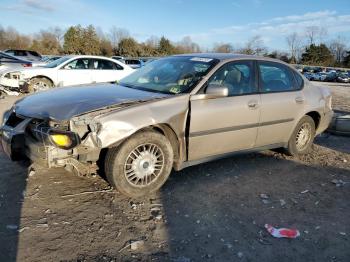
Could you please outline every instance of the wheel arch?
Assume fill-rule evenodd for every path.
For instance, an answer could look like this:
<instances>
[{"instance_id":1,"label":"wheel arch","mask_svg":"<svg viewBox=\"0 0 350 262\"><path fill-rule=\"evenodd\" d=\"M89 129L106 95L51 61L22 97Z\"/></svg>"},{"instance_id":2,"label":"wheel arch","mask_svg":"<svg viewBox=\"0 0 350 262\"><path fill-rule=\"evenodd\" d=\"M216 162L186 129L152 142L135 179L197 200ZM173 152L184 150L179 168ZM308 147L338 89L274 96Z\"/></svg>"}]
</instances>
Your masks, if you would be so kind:
<instances>
[{"instance_id":1,"label":"wheel arch","mask_svg":"<svg viewBox=\"0 0 350 262\"><path fill-rule=\"evenodd\" d=\"M319 126L321 118L321 114L319 112L315 111L311 111L307 113L304 115L310 116L313 120L315 124L315 130L317 130Z\"/></svg>"},{"instance_id":2,"label":"wheel arch","mask_svg":"<svg viewBox=\"0 0 350 262\"><path fill-rule=\"evenodd\" d=\"M44 75L37 75L30 78L30 80L32 80L36 78L44 78L48 80L52 83L52 86L55 86L55 84L53 80L49 77Z\"/></svg>"},{"instance_id":3,"label":"wheel arch","mask_svg":"<svg viewBox=\"0 0 350 262\"><path fill-rule=\"evenodd\" d=\"M102 149L101 152L109 149L114 147L118 147L122 145L127 139L133 136L138 133L145 131L154 131L159 133L165 136L169 141L172 147L174 155L174 163L176 166L176 163L180 162L181 156L181 152L185 151L180 149L182 148L181 147L179 137L171 126L165 123L157 123L157 124L146 126L134 131L134 132L126 137L125 137L117 142L110 145L106 148Z\"/></svg>"}]
</instances>

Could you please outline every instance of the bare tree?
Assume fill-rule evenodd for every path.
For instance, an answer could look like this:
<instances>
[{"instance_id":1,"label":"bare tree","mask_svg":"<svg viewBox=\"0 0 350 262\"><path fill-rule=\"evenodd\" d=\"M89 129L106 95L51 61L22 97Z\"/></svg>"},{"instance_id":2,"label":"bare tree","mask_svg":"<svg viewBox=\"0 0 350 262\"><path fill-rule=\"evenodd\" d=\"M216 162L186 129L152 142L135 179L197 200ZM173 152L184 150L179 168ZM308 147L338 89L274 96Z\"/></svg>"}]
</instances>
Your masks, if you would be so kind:
<instances>
[{"instance_id":1,"label":"bare tree","mask_svg":"<svg viewBox=\"0 0 350 262\"><path fill-rule=\"evenodd\" d=\"M178 48L180 53L193 53L200 52L200 48L199 45L193 42L190 36L186 36L177 44L177 48Z\"/></svg>"},{"instance_id":2,"label":"bare tree","mask_svg":"<svg viewBox=\"0 0 350 262\"><path fill-rule=\"evenodd\" d=\"M231 44L227 43L219 43L215 44L215 45L213 49L213 52L224 53L229 53L233 52L233 48Z\"/></svg>"},{"instance_id":3,"label":"bare tree","mask_svg":"<svg viewBox=\"0 0 350 262\"><path fill-rule=\"evenodd\" d=\"M154 49L158 48L159 42L160 42L160 38L156 36L150 36L145 42L145 44L149 47Z\"/></svg>"},{"instance_id":4,"label":"bare tree","mask_svg":"<svg viewBox=\"0 0 350 262\"><path fill-rule=\"evenodd\" d=\"M320 44L325 42L325 38L328 36L328 32L326 28L324 27L320 27L318 35L318 39Z\"/></svg>"},{"instance_id":5,"label":"bare tree","mask_svg":"<svg viewBox=\"0 0 350 262\"><path fill-rule=\"evenodd\" d=\"M109 37L113 48L116 49L118 46L119 42L123 39L129 38L130 36L130 34L128 30L121 28L115 27L117 26L112 26L109 33Z\"/></svg>"},{"instance_id":6,"label":"bare tree","mask_svg":"<svg viewBox=\"0 0 350 262\"><path fill-rule=\"evenodd\" d=\"M329 46L329 48L331 51L337 63L339 64L342 62L346 52L346 41L344 37L338 36L336 39L332 40Z\"/></svg>"},{"instance_id":7,"label":"bare tree","mask_svg":"<svg viewBox=\"0 0 350 262\"><path fill-rule=\"evenodd\" d=\"M309 26L305 28L305 35L308 39L309 45L314 44L316 44L316 40L317 41L320 43L322 43L327 35L328 33L326 28L317 26Z\"/></svg>"},{"instance_id":8,"label":"bare tree","mask_svg":"<svg viewBox=\"0 0 350 262\"><path fill-rule=\"evenodd\" d=\"M301 43L301 39L299 35L295 32L292 33L286 37L286 41L290 52L291 59L291 63L296 63L300 54Z\"/></svg>"},{"instance_id":9,"label":"bare tree","mask_svg":"<svg viewBox=\"0 0 350 262\"><path fill-rule=\"evenodd\" d=\"M52 33L55 37L58 43L60 43L62 45L63 38L64 34L65 33L63 29L57 26L55 27L50 27L48 31Z\"/></svg>"},{"instance_id":10,"label":"bare tree","mask_svg":"<svg viewBox=\"0 0 350 262\"><path fill-rule=\"evenodd\" d=\"M258 35L256 35L249 39L245 46L241 49L238 51L244 54L255 55L262 55L267 52L267 48L265 47L263 39Z\"/></svg>"}]
</instances>

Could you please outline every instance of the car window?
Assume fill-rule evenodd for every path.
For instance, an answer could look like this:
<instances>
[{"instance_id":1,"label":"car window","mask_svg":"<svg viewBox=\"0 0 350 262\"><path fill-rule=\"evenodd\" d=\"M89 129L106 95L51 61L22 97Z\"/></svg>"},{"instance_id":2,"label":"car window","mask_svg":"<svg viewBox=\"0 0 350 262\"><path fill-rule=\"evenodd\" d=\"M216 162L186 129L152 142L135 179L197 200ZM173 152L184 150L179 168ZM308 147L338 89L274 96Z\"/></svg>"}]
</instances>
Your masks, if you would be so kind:
<instances>
[{"instance_id":1,"label":"car window","mask_svg":"<svg viewBox=\"0 0 350 262\"><path fill-rule=\"evenodd\" d=\"M108 60L100 59L95 59L93 63L92 62L92 67L93 69L102 70L121 70L124 68L118 64Z\"/></svg>"},{"instance_id":2,"label":"car window","mask_svg":"<svg viewBox=\"0 0 350 262\"><path fill-rule=\"evenodd\" d=\"M304 84L304 82L301 76L296 72L294 72L295 79L296 83L296 88L298 89L302 89Z\"/></svg>"},{"instance_id":3,"label":"car window","mask_svg":"<svg viewBox=\"0 0 350 262\"><path fill-rule=\"evenodd\" d=\"M66 61L70 59L70 57L68 56L64 56L66 57L62 57L55 60L51 62L50 62L43 67L47 68L54 68L60 66L66 62Z\"/></svg>"},{"instance_id":4,"label":"car window","mask_svg":"<svg viewBox=\"0 0 350 262\"><path fill-rule=\"evenodd\" d=\"M15 50L14 53L15 56L27 56L27 52L22 50Z\"/></svg>"},{"instance_id":5,"label":"car window","mask_svg":"<svg viewBox=\"0 0 350 262\"><path fill-rule=\"evenodd\" d=\"M15 51L13 50L7 50L5 51L8 55L9 54L14 56L15 55Z\"/></svg>"},{"instance_id":6,"label":"car window","mask_svg":"<svg viewBox=\"0 0 350 262\"><path fill-rule=\"evenodd\" d=\"M201 57L185 56L175 56L159 59L151 62L147 64L121 80L118 84L128 87L147 91L171 94L176 94L190 92L207 73L218 63L217 59Z\"/></svg>"},{"instance_id":7,"label":"car window","mask_svg":"<svg viewBox=\"0 0 350 262\"><path fill-rule=\"evenodd\" d=\"M262 92L274 92L289 91L293 90L293 79L291 71L284 65L272 62L259 62L258 64L260 76L260 86Z\"/></svg>"},{"instance_id":8,"label":"car window","mask_svg":"<svg viewBox=\"0 0 350 262\"><path fill-rule=\"evenodd\" d=\"M139 65L140 63L140 61L138 60L125 60L125 63L129 65Z\"/></svg>"},{"instance_id":9,"label":"car window","mask_svg":"<svg viewBox=\"0 0 350 262\"><path fill-rule=\"evenodd\" d=\"M34 51L29 51L27 52L33 56L40 57L39 53L38 53Z\"/></svg>"},{"instance_id":10,"label":"car window","mask_svg":"<svg viewBox=\"0 0 350 262\"><path fill-rule=\"evenodd\" d=\"M229 91L229 96L249 94L257 92L255 81L254 66L252 61L241 61L235 62L228 63L222 67L211 77L209 81L209 85L213 84L214 85L219 85L227 87Z\"/></svg>"},{"instance_id":11,"label":"car window","mask_svg":"<svg viewBox=\"0 0 350 262\"><path fill-rule=\"evenodd\" d=\"M71 69L76 70L89 69L89 63L90 59L84 58L78 58L80 59L76 59L70 62L66 65L65 64L64 69Z\"/></svg>"}]
</instances>

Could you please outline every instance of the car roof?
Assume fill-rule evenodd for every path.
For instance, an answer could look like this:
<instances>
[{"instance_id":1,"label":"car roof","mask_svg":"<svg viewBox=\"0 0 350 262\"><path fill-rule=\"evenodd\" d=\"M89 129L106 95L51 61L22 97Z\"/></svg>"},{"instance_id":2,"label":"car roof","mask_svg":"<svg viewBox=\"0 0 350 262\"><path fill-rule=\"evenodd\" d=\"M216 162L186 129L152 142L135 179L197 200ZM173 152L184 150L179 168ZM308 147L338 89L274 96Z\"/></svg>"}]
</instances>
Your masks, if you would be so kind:
<instances>
[{"instance_id":1,"label":"car roof","mask_svg":"<svg viewBox=\"0 0 350 262\"><path fill-rule=\"evenodd\" d=\"M103 56L87 55L66 55L63 57L76 58L92 58L105 59L109 60L112 59L113 61L113 58L111 58Z\"/></svg>"},{"instance_id":2,"label":"car roof","mask_svg":"<svg viewBox=\"0 0 350 262\"><path fill-rule=\"evenodd\" d=\"M286 64L286 63L280 60L267 57L258 56L254 55L239 54L233 53L192 53L188 54L184 54L176 55L174 56L194 57L209 58L213 59L217 59L221 61L239 59L249 59L260 60L277 62L281 63Z\"/></svg>"}]
</instances>

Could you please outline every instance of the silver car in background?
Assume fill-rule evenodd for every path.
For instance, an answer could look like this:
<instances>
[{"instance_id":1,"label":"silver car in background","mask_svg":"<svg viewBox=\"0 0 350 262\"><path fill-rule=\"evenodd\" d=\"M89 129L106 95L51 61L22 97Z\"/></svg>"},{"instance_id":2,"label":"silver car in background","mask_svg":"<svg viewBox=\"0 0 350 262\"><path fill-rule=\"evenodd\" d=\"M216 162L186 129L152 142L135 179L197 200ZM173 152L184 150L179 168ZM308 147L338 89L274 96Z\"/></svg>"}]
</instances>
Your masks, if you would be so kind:
<instances>
[{"instance_id":1,"label":"silver car in background","mask_svg":"<svg viewBox=\"0 0 350 262\"><path fill-rule=\"evenodd\" d=\"M96 173L98 168L97 163L101 163L109 182L124 194L134 197L148 194L157 190L165 183L172 169L179 170L192 165L201 163L232 154L277 148L284 148L286 152L292 155L306 154L311 150L314 138L328 127L333 113L331 106L331 94L328 89L313 85L297 71L281 61L253 56L211 53L179 55L156 60L147 64L123 79L117 84L102 84L91 86L60 88L28 96L15 104L12 109L5 114L1 139L4 150L13 160L28 157L34 162L47 167L62 167L83 174Z\"/></svg>"}]
</instances>

